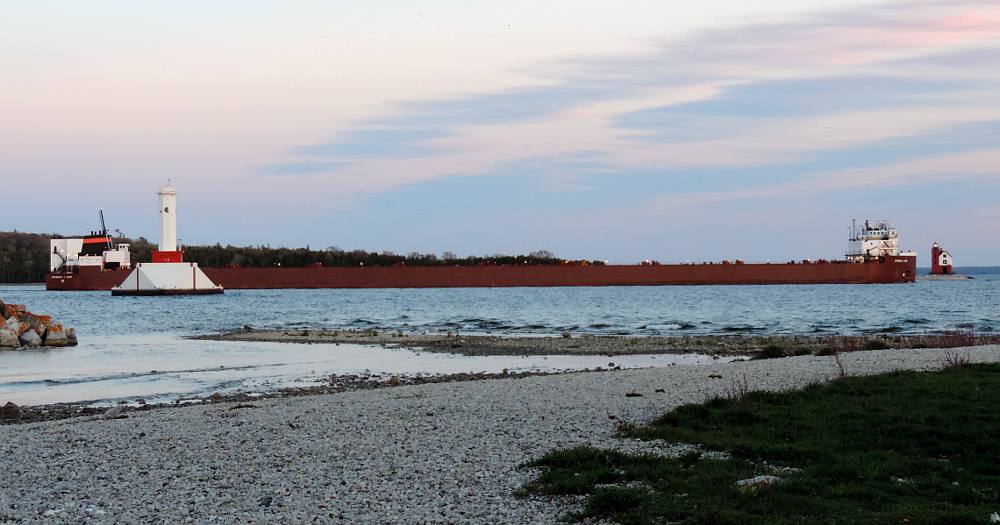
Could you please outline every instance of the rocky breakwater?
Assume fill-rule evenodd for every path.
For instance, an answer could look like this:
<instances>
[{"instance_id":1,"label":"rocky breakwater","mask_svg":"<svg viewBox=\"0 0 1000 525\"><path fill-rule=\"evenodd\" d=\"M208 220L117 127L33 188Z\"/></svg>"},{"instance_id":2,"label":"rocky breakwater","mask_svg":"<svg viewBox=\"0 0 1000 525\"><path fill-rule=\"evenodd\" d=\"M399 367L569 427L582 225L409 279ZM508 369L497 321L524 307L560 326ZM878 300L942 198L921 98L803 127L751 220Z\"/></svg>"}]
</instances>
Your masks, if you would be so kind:
<instances>
[{"instance_id":1,"label":"rocky breakwater","mask_svg":"<svg viewBox=\"0 0 1000 525\"><path fill-rule=\"evenodd\" d=\"M50 316L33 314L23 305L7 304L0 300L0 348L27 348L44 346L53 347L75 346L77 342L75 330L71 328L67 329L61 324L53 322Z\"/></svg>"}]
</instances>

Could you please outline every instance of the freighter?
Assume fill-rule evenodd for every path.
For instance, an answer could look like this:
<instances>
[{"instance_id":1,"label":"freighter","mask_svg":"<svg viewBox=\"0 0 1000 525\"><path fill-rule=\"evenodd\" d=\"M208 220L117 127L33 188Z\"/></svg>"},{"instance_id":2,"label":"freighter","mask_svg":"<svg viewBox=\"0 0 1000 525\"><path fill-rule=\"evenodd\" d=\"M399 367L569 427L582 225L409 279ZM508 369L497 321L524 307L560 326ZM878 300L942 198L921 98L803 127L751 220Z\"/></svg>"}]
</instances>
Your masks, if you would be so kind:
<instances>
[{"instance_id":1,"label":"freighter","mask_svg":"<svg viewBox=\"0 0 1000 525\"><path fill-rule=\"evenodd\" d=\"M782 284L861 284L914 282L916 278L916 253L900 251L898 232L885 220L853 225L846 258L835 261L823 260L780 263L746 263L740 260L708 263L662 264L654 262L626 265L539 264L458 266L327 267L319 266L302 267L220 268L200 268L212 283L226 289L355 288L533 287L566 286L751 285ZM123 283L132 272L128 244L114 244L104 224L102 212L102 229L78 239L52 239L51 244L51 266L45 282L48 290L106 290L126 288ZM173 240L160 238L160 252L154 252L153 263L181 263L184 253L173 245ZM161 221L166 214L160 209Z\"/></svg>"}]
</instances>

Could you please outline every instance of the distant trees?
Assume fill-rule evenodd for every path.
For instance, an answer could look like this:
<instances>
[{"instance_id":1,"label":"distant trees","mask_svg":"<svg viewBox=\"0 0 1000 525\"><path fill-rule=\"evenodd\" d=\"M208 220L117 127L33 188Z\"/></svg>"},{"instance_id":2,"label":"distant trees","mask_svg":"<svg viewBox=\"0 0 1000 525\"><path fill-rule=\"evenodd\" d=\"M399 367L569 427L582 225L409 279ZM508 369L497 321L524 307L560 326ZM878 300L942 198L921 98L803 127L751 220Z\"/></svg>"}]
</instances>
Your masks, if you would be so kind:
<instances>
[{"instance_id":1,"label":"distant trees","mask_svg":"<svg viewBox=\"0 0 1000 525\"><path fill-rule=\"evenodd\" d=\"M306 267L313 266L336 267L357 266L374 267L409 266L462 266L511 265L604 264L599 261L569 261L558 258L546 250L535 251L527 255L496 255L481 257L470 256L462 258L451 252L444 252L441 256L412 252L405 256L396 254L391 251L369 252L362 250L345 251L333 245L321 251L307 248L272 248L268 246L223 246L218 243L214 245L196 245L183 247L185 261L198 262L201 267ZM61 236L46 234L32 234L16 232L0 232L0 282L9 283L43 282L49 267L49 240ZM156 245L144 238L133 239L118 237L113 242L131 244L132 262L150 261Z\"/></svg>"},{"instance_id":2,"label":"distant trees","mask_svg":"<svg viewBox=\"0 0 1000 525\"><path fill-rule=\"evenodd\" d=\"M0 283L24 283L44 281L45 275L49 268L49 240L57 236L45 234L35 234L16 232L0 232Z\"/></svg>"}]
</instances>

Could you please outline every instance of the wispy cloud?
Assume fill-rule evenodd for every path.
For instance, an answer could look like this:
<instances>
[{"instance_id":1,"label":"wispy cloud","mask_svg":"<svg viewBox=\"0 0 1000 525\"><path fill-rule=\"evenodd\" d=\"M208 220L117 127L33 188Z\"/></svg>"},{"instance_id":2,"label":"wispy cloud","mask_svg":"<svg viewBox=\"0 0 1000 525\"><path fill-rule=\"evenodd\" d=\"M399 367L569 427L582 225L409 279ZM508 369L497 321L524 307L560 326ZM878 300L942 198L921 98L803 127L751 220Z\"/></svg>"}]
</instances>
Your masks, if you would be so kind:
<instances>
[{"instance_id":1,"label":"wispy cloud","mask_svg":"<svg viewBox=\"0 0 1000 525\"><path fill-rule=\"evenodd\" d=\"M299 162L293 162L262 166L258 168L258 173L262 175L301 175L321 173L329 173L347 164L343 162L319 161L301 161Z\"/></svg>"},{"instance_id":2,"label":"wispy cloud","mask_svg":"<svg viewBox=\"0 0 1000 525\"><path fill-rule=\"evenodd\" d=\"M909 1L844 12L830 12L796 20L717 29L658 43L648 53L613 57L577 57L540 69L549 74L542 85L444 100L401 102L392 114L339 131L334 142L294 148L285 172L296 173L295 166L331 167L325 181L340 192L369 193L448 177L490 174L524 160L570 158L585 152L595 166L618 170L663 170L782 165L882 141L915 138L964 125L1000 121L1000 68L996 67L1000 53L1000 6L988 1ZM788 188L806 189L818 179L844 174L801 173L806 182L789 182ZM574 189L571 171L552 188Z\"/></svg>"}]
</instances>

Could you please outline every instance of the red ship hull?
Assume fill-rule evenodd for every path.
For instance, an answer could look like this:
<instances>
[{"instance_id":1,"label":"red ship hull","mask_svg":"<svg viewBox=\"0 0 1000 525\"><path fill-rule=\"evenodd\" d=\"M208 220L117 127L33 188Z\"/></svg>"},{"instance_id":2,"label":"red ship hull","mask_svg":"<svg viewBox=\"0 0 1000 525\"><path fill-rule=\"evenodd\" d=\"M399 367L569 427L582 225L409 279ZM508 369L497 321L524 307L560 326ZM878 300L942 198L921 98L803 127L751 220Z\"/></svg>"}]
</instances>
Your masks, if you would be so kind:
<instances>
[{"instance_id":1,"label":"red ship hull","mask_svg":"<svg viewBox=\"0 0 1000 525\"><path fill-rule=\"evenodd\" d=\"M607 265L578 266L572 265L382 267L232 268L202 268L212 281L226 289L355 288L419 288L595 286L721 285L814 284L865 284L914 282L916 275L916 256L897 256L878 262L854 263L831 262L766 264ZM53 273L47 277L46 284L48 290L109 290L123 281L129 270L102 270L84 267L74 274Z\"/></svg>"},{"instance_id":2,"label":"red ship hull","mask_svg":"<svg viewBox=\"0 0 1000 525\"><path fill-rule=\"evenodd\" d=\"M118 269L104 270L97 266L90 267L79 267L75 271L55 272L46 275L46 289L60 291L96 291L109 290L113 287L118 285L130 274L131 270Z\"/></svg>"}]
</instances>

